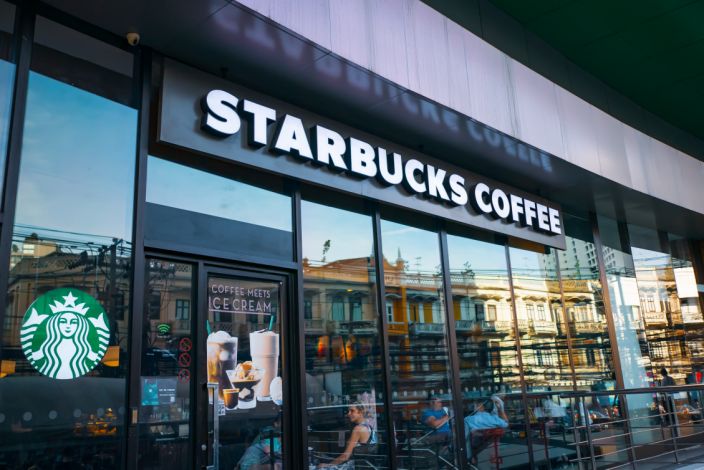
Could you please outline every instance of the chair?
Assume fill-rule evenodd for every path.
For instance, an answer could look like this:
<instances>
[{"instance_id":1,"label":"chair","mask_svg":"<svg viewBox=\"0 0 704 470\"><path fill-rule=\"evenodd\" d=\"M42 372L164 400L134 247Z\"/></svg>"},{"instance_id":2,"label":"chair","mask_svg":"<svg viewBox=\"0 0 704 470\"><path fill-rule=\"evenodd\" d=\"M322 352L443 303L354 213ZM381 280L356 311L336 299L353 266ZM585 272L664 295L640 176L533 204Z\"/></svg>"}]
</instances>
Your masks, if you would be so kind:
<instances>
[{"instance_id":1,"label":"chair","mask_svg":"<svg viewBox=\"0 0 704 470\"><path fill-rule=\"evenodd\" d=\"M493 428L489 429L477 430L472 431L471 442L472 460L476 463L478 459L478 454L485 449L491 446L492 448L489 462L499 470L500 466L503 462L503 458L499 454L499 443L505 432L504 428Z\"/></svg>"}]
</instances>

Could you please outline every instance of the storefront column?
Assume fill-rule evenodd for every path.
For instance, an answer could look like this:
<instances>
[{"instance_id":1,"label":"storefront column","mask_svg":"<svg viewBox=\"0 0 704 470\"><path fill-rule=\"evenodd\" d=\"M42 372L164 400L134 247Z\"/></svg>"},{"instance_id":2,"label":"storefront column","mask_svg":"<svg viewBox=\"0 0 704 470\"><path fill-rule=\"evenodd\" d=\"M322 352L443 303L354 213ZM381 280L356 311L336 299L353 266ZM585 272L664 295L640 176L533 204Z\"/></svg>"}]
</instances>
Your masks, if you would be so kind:
<instances>
[{"instance_id":1,"label":"storefront column","mask_svg":"<svg viewBox=\"0 0 704 470\"><path fill-rule=\"evenodd\" d=\"M16 8L15 17L14 34L15 74L7 151L7 158L2 206L0 238L0 325L4 325L5 307L7 303L7 286L8 282L14 220L24 126L29 72L34 36L34 28L36 15L34 10L35 2L27 2ZM2 356L2 335L0 335L0 359Z\"/></svg>"},{"instance_id":2,"label":"storefront column","mask_svg":"<svg viewBox=\"0 0 704 470\"><path fill-rule=\"evenodd\" d=\"M289 334L293 333L291 345L292 354L290 360L290 376L294 379L288 388L291 405L289 414L291 421L291 438L287 441L292 443L292 448L287 452L294 467L298 464L309 467L306 461L309 457L308 450L308 424L306 379L305 352L304 285L302 235L301 194L300 188L296 184L292 192L292 197L295 247L295 260L297 264L297 270L295 284L290 291L296 290L295 307L295 320L289 323ZM296 439L295 434L300 434L300 439Z\"/></svg>"},{"instance_id":3,"label":"storefront column","mask_svg":"<svg viewBox=\"0 0 704 470\"><path fill-rule=\"evenodd\" d=\"M441 261L441 265L443 276L443 286L445 301L445 315L447 326L449 356L452 375L451 379L454 414L454 426L453 433L456 437L455 440L459 450L460 465L463 469L467 461L466 437L464 434L464 413L460 374L460 362L457 348L456 327L455 323L450 271L447 237L447 231L443 228L439 232Z\"/></svg>"},{"instance_id":4,"label":"storefront column","mask_svg":"<svg viewBox=\"0 0 704 470\"><path fill-rule=\"evenodd\" d=\"M139 441L138 415L140 403L140 386L143 325L141 319L144 309L145 265L144 242L144 221L146 192L147 162L149 150L149 124L150 118L152 55L148 48L139 48L135 55L135 86L139 85L138 93L139 113L135 174L133 213L132 289L129 328L130 332L128 346L130 360L127 384L127 395L128 411L126 415L127 438L126 443L126 468L137 468Z\"/></svg>"},{"instance_id":5,"label":"storefront column","mask_svg":"<svg viewBox=\"0 0 704 470\"><path fill-rule=\"evenodd\" d=\"M388 319L386 313L385 304L384 259L382 246L381 225L381 217L379 207L374 204L373 215L374 248L377 282L376 281L377 295L377 307L381 320L380 324L381 326L380 337L381 341L384 384L384 408L386 411L386 424L388 435L386 439L389 450L390 466L391 469L397 469L397 464L395 430L393 416L393 410L390 355L389 347L388 326Z\"/></svg>"}]
</instances>

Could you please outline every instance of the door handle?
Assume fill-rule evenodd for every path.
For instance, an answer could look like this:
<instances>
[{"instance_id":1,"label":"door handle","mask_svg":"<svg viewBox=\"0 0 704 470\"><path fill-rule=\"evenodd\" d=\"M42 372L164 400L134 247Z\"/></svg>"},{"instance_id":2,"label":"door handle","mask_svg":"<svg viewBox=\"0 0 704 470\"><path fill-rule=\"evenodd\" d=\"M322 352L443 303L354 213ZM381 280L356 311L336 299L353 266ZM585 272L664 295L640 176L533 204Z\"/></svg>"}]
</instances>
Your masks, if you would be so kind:
<instances>
[{"instance_id":1,"label":"door handle","mask_svg":"<svg viewBox=\"0 0 704 470\"><path fill-rule=\"evenodd\" d=\"M219 470L219 394L219 384L216 382L208 382L206 386L207 386L209 396L212 391L213 415L213 427L212 452L212 465L207 466L205 470ZM203 444L202 449L207 451L207 445Z\"/></svg>"}]
</instances>

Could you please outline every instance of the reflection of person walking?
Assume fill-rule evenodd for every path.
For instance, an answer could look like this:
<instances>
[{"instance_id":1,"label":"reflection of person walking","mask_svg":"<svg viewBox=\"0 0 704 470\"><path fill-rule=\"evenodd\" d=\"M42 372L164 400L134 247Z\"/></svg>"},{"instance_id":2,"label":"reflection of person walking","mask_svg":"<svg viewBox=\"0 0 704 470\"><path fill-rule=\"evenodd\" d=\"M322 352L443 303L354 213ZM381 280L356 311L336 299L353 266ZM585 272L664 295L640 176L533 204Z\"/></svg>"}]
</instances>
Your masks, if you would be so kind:
<instances>
[{"instance_id":1,"label":"reflection of person walking","mask_svg":"<svg viewBox=\"0 0 704 470\"><path fill-rule=\"evenodd\" d=\"M664 409L665 417L664 421L666 425L671 426L676 425L676 417L673 396L671 393L665 392L662 396L662 404ZM666 368L661 368L660 373L662 375L661 386L664 387L672 386L676 385L674 379L668 375ZM677 433L676 427L673 427L673 432Z\"/></svg>"}]
</instances>

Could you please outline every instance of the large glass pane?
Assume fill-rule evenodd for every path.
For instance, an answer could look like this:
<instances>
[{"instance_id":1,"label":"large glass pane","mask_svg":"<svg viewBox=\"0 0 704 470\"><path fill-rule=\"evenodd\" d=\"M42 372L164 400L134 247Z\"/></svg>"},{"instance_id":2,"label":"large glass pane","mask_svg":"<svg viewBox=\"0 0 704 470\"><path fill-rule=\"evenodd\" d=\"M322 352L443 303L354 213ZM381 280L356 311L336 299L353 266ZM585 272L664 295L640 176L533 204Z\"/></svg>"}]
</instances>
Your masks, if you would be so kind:
<instances>
[{"instance_id":1,"label":"large glass pane","mask_svg":"<svg viewBox=\"0 0 704 470\"><path fill-rule=\"evenodd\" d=\"M438 237L436 233L385 220L381 222L386 292L385 304L387 309L391 371L393 415L397 437L399 468L441 468L446 465L455 465L457 460L454 454L455 445L452 431L455 412L451 405L451 371L449 361L443 290L443 280Z\"/></svg>"},{"instance_id":2,"label":"large glass pane","mask_svg":"<svg viewBox=\"0 0 704 470\"><path fill-rule=\"evenodd\" d=\"M613 390L615 386L615 376L613 371L608 329L598 266L596 249L589 221L565 214L566 250L557 250L566 311L572 340L572 358L575 369L577 389L586 390ZM611 409L604 409L609 414Z\"/></svg>"},{"instance_id":3,"label":"large glass pane","mask_svg":"<svg viewBox=\"0 0 704 470\"><path fill-rule=\"evenodd\" d=\"M176 244L183 249L221 256L255 256L289 261L293 260L292 214L290 197L235 180L150 156L148 169L145 243L158 242Z\"/></svg>"},{"instance_id":4,"label":"large glass pane","mask_svg":"<svg viewBox=\"0 0 704 470\"><path fill-rule=\"evenodd\" d=\"M514 289L518 330L525 385L528 392L544 392L567 391L573 389L573 380L567 341L567 327L564 321L559 283L556 266L557 258L554 250L539 252L511 247L509 251ZM574 455L574 447L571 443L572 436L565 432L569 415L568 403L563 402L555 395L546 395L529 401L529 420L535 463L542 465L554 459L568 459Z\"/></svg>"},{"instance_id":5,"label":"large glass pane","mask_svg":"<svg viewBox=\"0 0 704 470\"><path fill-rule=\"evenodd\" d=\"M193 468L191 452L191 428L193 420L190 414L192 399L191 393L194 374L194 336L192 331L194 290L194 274L192 265L157 259L148 259L146 265L144 304L141 321L143 325L139 420L140 438L138 463L141 469L188 469Z\"/></svg>"},{"instance_id":6,"label":"large glass pane","mask_svg":"<svg viewBox=\"0 0 704 470\"><path fill-rule=\"evenodd\" d=\"M633 258L628 240L628 231L626 225L602 216L598 216L598 226L603 245L603 255L611 305L612 318L616 334L617 348L625 388L642 388L654 385L654 381L645 333L645 323L642 314ZM630 427L640 430L631 437L633 444L649 443L662 440L663 436L659 429L651 427L652 415L658 411L652 407L653 400L651 395L632 395L622 397L627 406L622 403L615 404L619 409L624 408L627 413ZM621 460L626 459L625 450L622 450ZM642 447L636 453L645 451L648 447Z\"/></svg>"},{"instance_id":7,"label":"large glass pane","mask_svg":"<svg viewBox=\"0 0 704 470\"><path fill-rule=\"evenodd\" d=\"M22 149L16 213L14 223L7 303L3 328L2 377L0 383L0 461L10 468L50 468L58 464L68 468L113 468L121 466L124 434L130 285L131 227L137 116L137 111L96 93L89 85L103 69L84 60L81 68L72 68L79 50L97 42L85 37L78 46L64 37L65 28L46 30L47 21L37 23L37 37L46 41L32 55ZM51 67L61 77L58 81L35 71ZM123 75L124 93L131 94L130 77ZM82 89L72 86L73 81L87 83ZM107 48L118 55L126 53Z\"/></svg>"},{"instance_id":8,"label":"large glass pane","mask_svg":"<svg viewBox=\"0 0 704 470\"><path fill-rule=\"evenodd\" d=\"M506 468L528 460L528 450L525 438L525 416L521 393L520 373L518 360L505 246L462 237L448 235L448 247L453 307L464 409L463 410L468 454L472 462L480 468L491 468L492 462L501 457Z\"/></svg>"},{"instance_id":9,"label":"large glass pane","mask_svg":"<svg viewBox=\"0 0 704 470\"><path fill-rule=\"evenodd\" d=\"M383 405L383 370L379 326L380 318L377 305L374 249L371 217L310 202L302 201L304 299L307 404L309 431L310 462L314 464L354 460L357 466L371 465L375 468L387 468L389 435L386 424L386 411ZM351 455L348 450L353 438L363 445L355 447Z\"/></svg>"},{"instance_id":10,"label":"large glass pane","mask_svg":"<svg viewBox=\"0 0 704 470\"><path fill-rule=\"evenodd\" d=\"M5 158L6 158L9 129L13 85L15 73L15 64L10 61L14 15L15 11L15 6L0 0L0 190L2 190L2 181L4 181Z\"/></svg>"},{"instance_id":11,"label":"large glass pane","mask_svg":"<svg viewBox=\"0 0 704 470\"><path fill-rule=\"evenodd\" d=\"M610 393L616 385L602 289L591 225L589 221L565 214L566 250L558 252L558 256L566 311L572 342L572 358L575 369L577 389L598 392L598 396L590 397L578 403L578 407L573 409L575 415L585 419L588 412L593 425L592 432L597 433L593 446L600 465L610 465L627 460L627 452L617 450L628 448L624 434L623 418L616 396ZM586 426L576 429L577 436L586 441Z\"/></svg>"},{"instance_id":12,"label":"large glass pane","mask_svg":"<svg viewBox=\"0 0 704 470\"><path fill-rule=\"evenodd\" d=\"M703 320L698 301L698 294L693 270L685 240L651 229L629 225L629 231L643 319L643 324L653 378L661 386L701 383L700 339L699 335ZM668 428L664 430L665 438L673 435L690 436L684 440L690 440L696 429L696 416L701 414L698 392L690 393L681 392L670 394L660 394L657 406L661 416L660 421Z\"/></svg>"},{"instance_id":13,"label":"large glass pane","mask_svg":"<svg viewBox=\"0 0 704 470\"><path fill-rule=\"evenodd\" d=\"M693 267L693 256L690 250L690 245L689 241L673 234L668 235L675 286L672 290L672 282L668 283L668 302L673 312L672 316L674 324L681 323L684 329L684 343L683 354L689 364L689 368L684 370L685 375L683 380L686 385L702 384L704 368L704 317L700 308L698 288ZM696 444L704 429L704 423L700 418L702 414L702 390L673 395L673 399L676 406L676 421L679 427L678 434L681 438L681 442L688 444Z\"/></svg>"},{"instance_id":14,"label":"large glass pane","mask_svg":"<svg viewBox=\"0 0 704 470\"><path fill-rule=\"evenodd\" d=\"M676 281L675 272L669 251L668 240L655 230L629 225L630 238L646 341L654 379L665 385L683 384L692 370L691 360L687 350L683 318L678 287L681 288L681 295L697 295L696 290L692 284L694 272L680 261L677 273L679 285ZM696 301L694 310L687 312L689 317L692 313L694 318L701 316ZM663 368L667 371L667 375L662 375ZM688 308L690 303L685 299L685 303ZM689 279L689 287L685 279Z\"/></svg>"}]
</instances>

